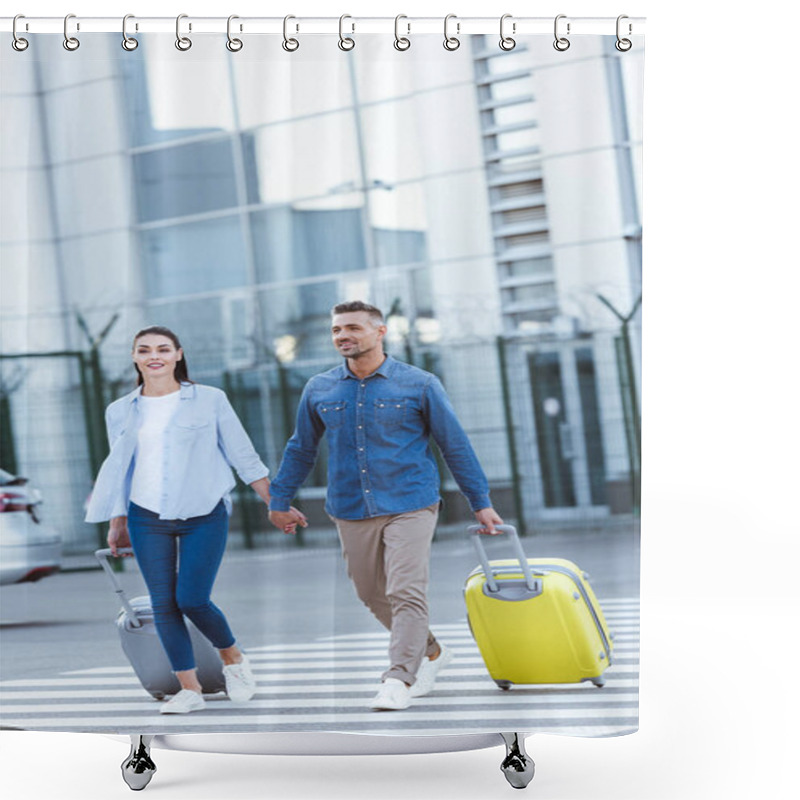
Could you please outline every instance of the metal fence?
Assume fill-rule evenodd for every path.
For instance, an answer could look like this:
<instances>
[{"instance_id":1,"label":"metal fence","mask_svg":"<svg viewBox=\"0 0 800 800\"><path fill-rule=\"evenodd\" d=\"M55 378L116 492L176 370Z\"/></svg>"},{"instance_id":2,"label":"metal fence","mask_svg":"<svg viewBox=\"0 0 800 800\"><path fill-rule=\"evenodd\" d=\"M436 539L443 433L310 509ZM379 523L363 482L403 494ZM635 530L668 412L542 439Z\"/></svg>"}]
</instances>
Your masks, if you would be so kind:
<instances>
[{"instance_id":1,"label":"metal fence","mask_svg":"<svg viewBox=\"0 0 800 800\"><path fill-rule=\"evenodd\" d=\"M62 535L65 552L75 552L93 548L103 534L98 527L83 523L85 505L91 492L94 478L107 451L103 417L105 399L102 377L96 353L63 352L0 355L0 431L2 435L0 446L1 467L9 472L27 477L42 493L42 522L54 528Z\"/></svg>"},{"instance_id":2,"label":"metal fence","mask_svg":"<svg viewBox=\"0 0 800 800\"><path fill-rule=\"evenodd\" d=\"M501 514L529 534L550 523L573 525L637 513L640 464L637 371L630 344L619 330L546 340L522 336L418 346L402 340L389 346L393 355L439 375L490 479L493 501ZM5 470L26 476L43 492L45 519L62 533L67 553L89 552L103 539L104 527L83 523L84 510L94 477L107 452L104 418L105 405L132 388L132 381L109 380L102 370L99 345L85 352L0 355L0 456ZM248 368L191 375L195 380L224 388L254 443L274 474L293 428L297 404L306 380L337 361L288 364L265 352ZM267 526L263 504L248 487L239 485L231 527L248 547L260 546L281 536ZM331 526L324 509L327 452L324 442L316 466L297 499L314 526ZM438 452L445 504L442 523L465 522L472 515Z\"/></svg>"}]
</instances>

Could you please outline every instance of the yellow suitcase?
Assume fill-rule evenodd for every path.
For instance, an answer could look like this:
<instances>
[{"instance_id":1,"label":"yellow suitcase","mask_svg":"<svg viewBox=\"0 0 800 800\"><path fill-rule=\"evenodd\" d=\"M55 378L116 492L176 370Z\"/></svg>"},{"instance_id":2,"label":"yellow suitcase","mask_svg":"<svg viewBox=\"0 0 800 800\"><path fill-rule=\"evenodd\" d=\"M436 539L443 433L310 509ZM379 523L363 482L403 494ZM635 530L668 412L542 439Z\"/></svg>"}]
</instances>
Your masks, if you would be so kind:
<instances>
[{"instance_id":1,"label":"yellow suitcase","mask_svg":"<svg viewBox=\"0 0 800 800\"><path fill-rule=\"evenodd\" d=\"M512 684L557 684L590 681L600 688L606 683L603 674L611 663L613 644L602 610L585 575L578 566L568 560L555 558L527 559L514 526L502 525L497 528L508 533L517 555L517 559L489 560L477 529L481 527L473 524L470 528L481 565L471 572L466 581L464 595L470 628L490 674L500 688L509 689Z\"/></svg>"}]
</instances>

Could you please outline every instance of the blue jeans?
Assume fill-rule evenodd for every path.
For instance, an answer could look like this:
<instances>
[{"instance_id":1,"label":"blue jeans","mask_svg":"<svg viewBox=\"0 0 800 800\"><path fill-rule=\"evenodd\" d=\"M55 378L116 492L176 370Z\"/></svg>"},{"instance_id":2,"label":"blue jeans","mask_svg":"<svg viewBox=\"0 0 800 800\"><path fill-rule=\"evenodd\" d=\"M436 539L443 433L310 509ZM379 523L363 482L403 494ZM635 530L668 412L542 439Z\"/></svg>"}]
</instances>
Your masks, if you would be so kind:
<instances>
[{"instance_id":1,"label":"blue jeans","mask_svg":"<svg viewBox=\"0 0 800 800\"><path fill-rule=\"evenodd\" d=\"M230 647L236 642L224 615L210 600L211 591L224 553L227 536L228 514L221 500L214 510L207 515L185 519L162 520L154 513L131 502L128 511L128 529L132 546L151 598L156 630L174 671L190 670L197 667L184 614L219 650Z\"/></svg>"}]
</instances>

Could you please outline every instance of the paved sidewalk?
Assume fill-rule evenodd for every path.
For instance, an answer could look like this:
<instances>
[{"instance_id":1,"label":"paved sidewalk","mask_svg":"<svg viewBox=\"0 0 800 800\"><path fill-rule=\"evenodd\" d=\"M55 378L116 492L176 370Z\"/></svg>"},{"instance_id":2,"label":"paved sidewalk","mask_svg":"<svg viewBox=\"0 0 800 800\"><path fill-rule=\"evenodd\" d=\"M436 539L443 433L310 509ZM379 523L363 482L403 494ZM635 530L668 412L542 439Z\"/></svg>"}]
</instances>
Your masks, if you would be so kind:
<instances>
[{"instance_id":1,"label":"paved sidewalk","mask_svg":"<svg viewBox=\"0 0 800 800\"><path fill-rule=\"evenodd\" d=\"M248 645L299 644L330 635L377 634L384 632L355 594L332 529L321 530L301 548L279 533L268 535L268 545L249 550L236 547L236 536L224 560L214 588L214 599L233 624L237 636ZM37 583L3 587L0 627L0 674L5 679L42 679L71 671L126 665L115 624L120 604L91 554L67 559L67 570ZM589 526L568 529L553 528L523 539L523 547L530 557L570 559L590 574L593 587L601 600L639 597L639 537L630 519L627 525ZM467 575L479 564L471 539L461 525L443 528L432 549L429 595L432 624L457 624L464 620L463 585ZM125 570L119 574L120 583L130 598L147 592L134 559L125 559ZM506 536L482 538L491 559L513 556Z\"/></svg>"}]
</instances>

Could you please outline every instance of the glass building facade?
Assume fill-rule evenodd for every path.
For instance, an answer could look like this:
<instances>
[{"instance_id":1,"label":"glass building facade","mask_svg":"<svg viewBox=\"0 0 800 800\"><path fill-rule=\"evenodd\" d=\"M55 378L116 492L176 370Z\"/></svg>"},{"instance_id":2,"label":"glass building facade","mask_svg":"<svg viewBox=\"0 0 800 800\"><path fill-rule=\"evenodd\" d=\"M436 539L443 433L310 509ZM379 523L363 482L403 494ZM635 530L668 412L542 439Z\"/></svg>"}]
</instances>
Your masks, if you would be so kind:
<instances>
[{"instance_id":1,"label":"glass building facade","mask_svg":"<svg viewBox=\"0 0 800 800\"><path fill-rule=\"evenodd\" d=\"M198 40L188 53L177 53L172 35L149 34L133 54L121 50L117 36L91 35L76 53L66 53L58 36L37 35L37 53L3 53L2 72L2 349L7 355L87 350L89 339L118 315L99 349L107 400L130 387L130 336L145 324L165 324L180 333L193 379L226 388L269 466L276 467L293 423L294 406L305 379L337 362L329 337L330 308L345 299L368 299L389 313L389 352L440 373L499 496L518 482L528 519L593 509L608 514L608 484L630 473L615 345L618 329L589 296L601 291L620 307L631 307L640 287L638 191L640 92L606 36L577 56L555 52L546 39L502 54L493 36L475 36L455 54L444 51L439 37L418 37L409 53L397 53L385 37L361 37L353 53L340 53L327 37L308 37L296 53L284 54L272 39L257 39L235 55L215 40ZM90 458L77 459L68 487L41 441L30 434L29 405L14 399L12 361L3 361L3 377L11 402L16 458L63 499L53 503L75 543L87 536L76 523L94 468ZM581 96L565 109L559 85L582 71L587 92L603 96L580 113ZM54 409L39 426L48 441L63 437L68 423ZM324 493L324 457L305 490L311 500ZM64 360L61 380L78 399L79 374ZM507 339L506 364L501 363L497 337Z\"/></svg>"}]
</instances>

